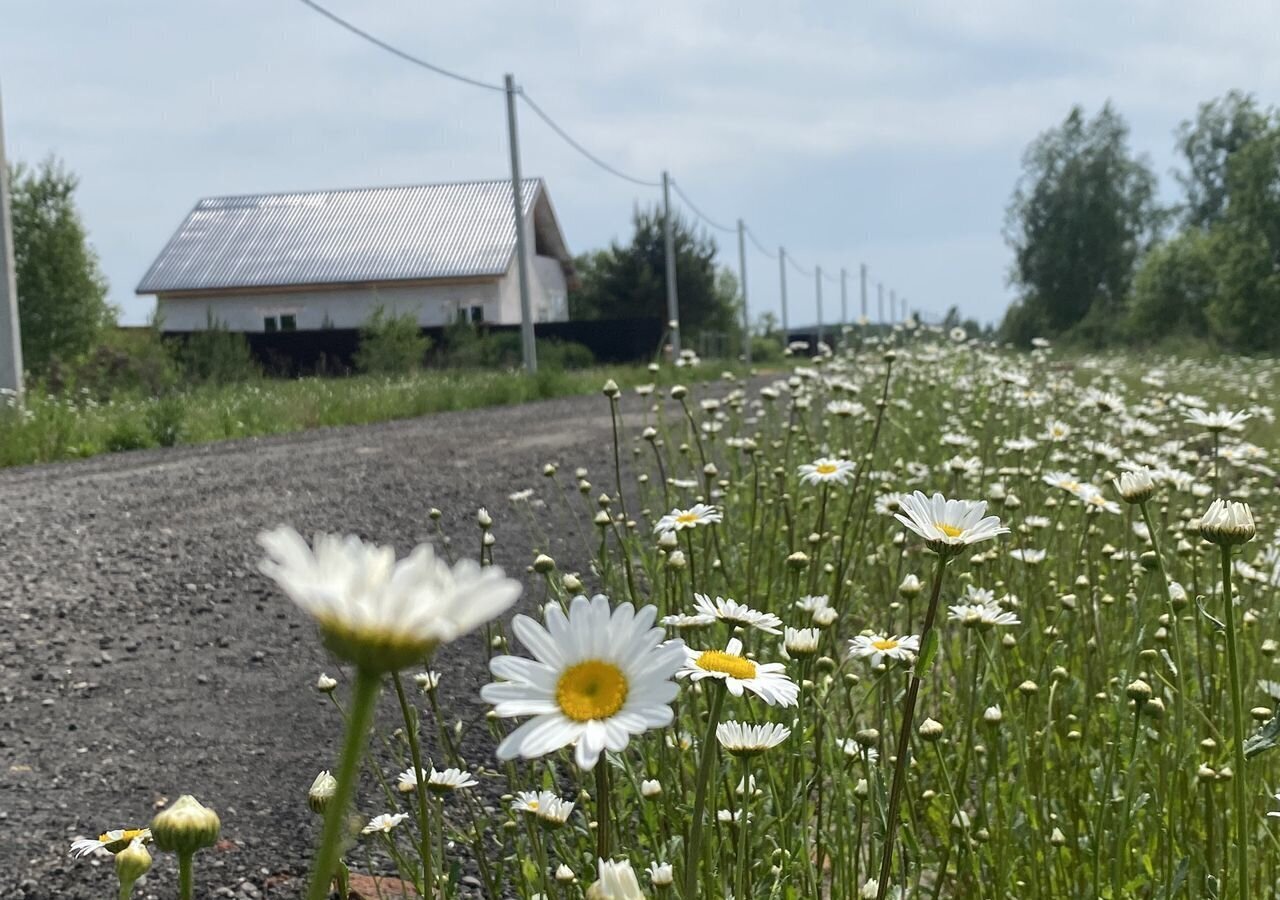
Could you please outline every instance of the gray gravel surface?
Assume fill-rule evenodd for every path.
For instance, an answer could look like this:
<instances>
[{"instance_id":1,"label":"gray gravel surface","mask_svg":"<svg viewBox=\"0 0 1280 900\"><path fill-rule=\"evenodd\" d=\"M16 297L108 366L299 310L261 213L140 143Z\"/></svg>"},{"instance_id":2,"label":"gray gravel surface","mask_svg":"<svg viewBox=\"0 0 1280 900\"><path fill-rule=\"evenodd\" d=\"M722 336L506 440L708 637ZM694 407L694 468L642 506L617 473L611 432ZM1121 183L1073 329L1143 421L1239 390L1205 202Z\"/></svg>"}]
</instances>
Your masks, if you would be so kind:
<instances>
[{"instance_id":1,"label":"gray gravel surface","mask_svg":"<svg viewBox=\"0 0 1280 900\"><path fill-rule=\"evenodd\" d=\"M436 536L426 511L438 506L458 551L476 555L475 509L484 504L496 513L496 562L522 577L536 542L506 496L528 486L548 492L539 470L546 461L559 461L568 486L575 466L586 466L601 489L612 481L608 403L599 395L381 424L161 451L144 451L0 472L0 831L0 898L98 898L114 895L110 860L71 860L66 853L72 839L148 821L156 805L191 792L221 813L225 843L198 858L199 896L297 896L318 825L304 803L313 773L333 764L340 733L334 711L312 688L319 671L336 672L307 618L256 572L255 534L283 522L309 534L315 530L350 532L406 550ZM480 642L475 636L448 648L438 659L445 707L471 720L482 714L477 689L487 679ZM134 896L174 896L176 881L172 856L159 854L148 884ZM479 727L469 757L488 759L484 729ZM566 523L554 540L583 545ZM638 400L628 397L623 408L638 422ZM551 553L572 555L553 542Z\"/></svg>"}]
</instances>

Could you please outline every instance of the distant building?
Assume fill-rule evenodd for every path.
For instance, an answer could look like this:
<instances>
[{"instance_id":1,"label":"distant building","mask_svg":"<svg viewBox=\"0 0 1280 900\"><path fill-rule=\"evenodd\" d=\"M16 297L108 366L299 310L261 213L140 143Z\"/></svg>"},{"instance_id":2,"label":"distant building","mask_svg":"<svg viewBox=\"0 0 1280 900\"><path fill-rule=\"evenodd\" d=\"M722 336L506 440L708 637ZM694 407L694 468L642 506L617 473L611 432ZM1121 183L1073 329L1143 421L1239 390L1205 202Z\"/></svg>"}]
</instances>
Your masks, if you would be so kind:
<instances>
[{"instance_id":1,"label":"distant building","mask_svg":"<svg viewBox=\"0 0 1280 900\"><path fill-rule=\"evenodd\" d=\"M389 313L412 314L422 326L441 326L460 321L515 325L521 318L510 180L205 198L197 203L141 280L137 294L155 294L164 332L204 330L211 319L235 333L359 328L379 305ZM528 179L523 182L524 222L530 256L531 307L535 321L567 321L567 282L572 276L572 261L542 180Z\"/></svg>"}]
</instances>

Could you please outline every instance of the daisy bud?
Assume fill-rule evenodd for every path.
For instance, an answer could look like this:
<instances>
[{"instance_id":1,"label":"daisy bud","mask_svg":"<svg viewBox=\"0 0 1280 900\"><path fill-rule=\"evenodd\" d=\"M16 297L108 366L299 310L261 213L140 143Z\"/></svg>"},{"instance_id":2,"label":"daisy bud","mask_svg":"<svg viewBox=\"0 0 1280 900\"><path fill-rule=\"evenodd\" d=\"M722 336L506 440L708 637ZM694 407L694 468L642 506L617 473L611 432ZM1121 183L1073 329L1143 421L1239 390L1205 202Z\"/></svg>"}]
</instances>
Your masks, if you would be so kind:
<instances>
[{"instance_id":1,"label":"daisy bud","mask_svg":"<svg viewBox=\"0 0 1280 900\"><path fill-rule=\"evenodd\" d=\"M179 799L154 817L150 826L153 839L160 850L176 852L180 855L189 855L200 849L212 846L217 842L221 825L218 815L212 810L202 805L192 795L182 795Z\"/></svg>"},{"instance_id":2,"label":"daisy bud","mask_svg":"<svg viewBox=\"0 0 1280 900\"><path fill-rule=\"evenodd\" d=\"M669 569L676 570L682 570L688 565L684 554L681 550L674 550L667 556L666 565Z\"/></svg>"},{"instance_id":3,"label":"daisy bud","mask_svg":"<svg viewBox=\"0 0 1280 900\"><path fill-rule=\"evenodd\" d=\"M855 740L864 747L872 748L876 746L880 739L880 735L879 731L873 728L869 728L858 731L855 735Z\"/></svg>"},{"instance_id":4,"label":"daisy bud","mask_svg":"<svg viewBox=\"0 0 1280 900\"><path fill-rule=\"evenodd\" d=\"M835 671L836 667L836 661L832 658L828 656L821 656L815 662L815 670L821 674L829 674Z\"/></svg>"},{"instance_id":5,"label":"daisy bud","mask_svg":"<svg viewBox=\"0 0 1280 900\"><path fill-rule=\"evenodd\" d=\"M116 854L114 862L116 873L121 889L121 896L129 896L133 885L136 880L149 872L152 866L152 857L141 839L135 838L128 846Z\"/></svg>"},{"instance_id":6,"label":"daisy bud","mask_svg":"<svg viewBox=\"0 0 1280 900\"><path fill-rule=\"evenodd\" d=\"M651 426L644 428L641 435L644 440L652 442L657 438L658 431L654 427Z\"/></svg>"},{"instance_id":7,"label":"daisy bud","mask_svg":"<svg viewBox=\"0 0 1280 900\"><path fill-rule=\"evenodd\" d=\"M867 780L864 778L860 778L855 786L854 793L858 798L863 799L867 797L869 793L869 786Z\"/></svg>"},{"instance_id":8,"label":"daisy bud","mask_svg":"<svg viewBox=\"0 0 1280 900\"><path fill-rule=\"evenodd\" d=\"M496 537L490 532L486 532L483 537L482 542L483 546L490 547L496 543Z\"/></svg>"},{"instance_id":9,"label":"daisy bud","mask_svg":"<svg viewBox=\"0 0 1280 900\"><path fill-rule=\"evenodd\" d=\"M477 511L477 524L482 529L487 529L491 527L494 522L486 508L482 507Z\"/></svg>"},{"instance_id":10,"label":"daisy bud","mask_svg":"<svg viewBox=\"0 0 1280 900\"><path fill-rule=\"evenodd\" d=\"M807 567L809 563L809 558L805 553L797 551L789 555L786 559L786 564L791 568L795 570L801 570Z\"/></svg>"},{"instance_id":11,"label":"daisy bud","mask_svg":"<svg viewBox=\"0 0 1280 900\"><path fill-rule=\"evenodd\" d=\"M1026 680L1018 686L1018 690L1025 696L1031 696L1038 693L1039 687L1034 681Z\"/></svg>"},{"instance_id":12,"label":"daisy bud","mask_svg":"<svg viewBox=\"0 0 1280 900\"><path fill-rule=\"evenodd\" d=\"M316 681L316 688L319 692L327 694L331 693L335 690L338 683L335 679L322 672Z\"/></svg>"},{"instance_id":13,"label":"daisy bud","mask_svg":"<svg viewBox=\"0 0 1280 900\"><path fill-rule=\"evenodd\" d=\"M1158 697L1152 697L1143 707L1143 713L1154 719L1162 719L1165 712L1165 708L1163 700Z\"/></svg>"},{"instance_id":14,"label":"daisy bud","mask_svg":"<svg viewBox=\"0 0 1280 900\"><path fill-rule=\"evenodd\" d=\"M555 877L558 882L564 884L574 883L576 877L571 869L566 865L562 863L556 868Z\"/></svg>"},{"instance_id":15,"label":"daisy bud","mask_svg":"<svg viewBox=\"0 0 1280 900\"><path fill-rule=\"evenodd\" d=\"M660 367L658 363L650 363L648 366L648 371L651 373L656 373L660 371Z\"/></svg>"},{"instance_id":16,"label":"daisy bud","mask_svg":"<svg viewBox=\"0 0 1280 900\"><path fill-rule=\"evenodd\" d=\"M1141 706L1152 698L1152 689L1150 685L1141 679L1137 679L1129 684L1126 689L1127 696Z\"/></svg>"},{"instance_id":17,"label":"daisy bud","mask_svg":"<svg viewBox=\"0 0 1280 900\"><path fill-rule=\"evenodd\" d=\"M579 577L572 573L568 573L563 576L562 581L563 587L571 594L575 595L582 592L583 588L583 584Z\"/></svg>"},{"instance_id":18,"label":"daisy bud","mask_svg":"<svg viewBox=\"0 0 1280 900\"><path fill-rule=\"evenodd\" d=\"M1147 500L1154 494L1156 485L1151 472L1148 468L1144 467L1136 471L1122 473L1118 479L1112 480L1117 492L1125 502L1132 504L1141 504Z\"/></svg>"},{"instance_id":19,"label":"daisy bud","mask_svg":"<svg viewBox=\"0 0 1280 900\"><path fill-rule=\"evenodd\" d=\"M662 532L657 542L659 549L666 551L670 551L678 548L679 542L675 532L673 531Z\"/></svg>"},{"instance_id":20,"label":"daisy bud","mask_svg":"<svg viewBox=\"0 0 1280 900\"><path fill-rule=\"evenodd\" d=\"M918 732L921 739L930 742L934 742L940 739L944 731L943 725L939 722L931 718L926 718L919 727Z\"/></svg>"},{"instance_id":21,"label":"daisy bud","mask_svg":"<svg viewBox=\"0 0 1280 900\"><path fill-rule=\"evenodd\" d=\"M1265 639L1260 646L1260 653L1264 656L1269 658L1275 656L1280 646L1274 639Z\"/></svg>"},{"instance_id":22,"label":"daisy bud","mask_svg":"<svg viewBox=\"0 0 1280 900\"><path fill-rule=\"evenodd\" d=\"M650 780L642 780L640 787L641 795L645 798L650 799L659 796L662 792L662 786L659 780L654 779Z\"/></svg>"},{"instance_id":23,"label":"daisy bud","mask_svg":"<svg viewBox=\"0 0 1280 900\"><path fill-rule=\"evenodd\" d=\"M557 472L557 466L551 463L548 463L543 466L542 472L543 476L549 478L554 477Z\"/></svg>"},{"instance_id":24,"label":"daisy bud","mask_svg":"<svg viewBox=\"0 0 1280 900\"><path fill-rule=\"evenodd\" d=\"M1233 770L1228 766L1224 766L1217 771L1217 781L1229 781L1233 779L1234 775Z\"/></svg>"},{"instance_id":25,"label":"daisy bud","mask_svg":"<svg viewBox=\"0 0 1280 900\"><path fill-rule=\"evenodd\" d=\"M553 558L545 554L539 554L535 559L533 565L534 571L539 574L547 574L555 570L556 565Z\"/></svg>"},{"instance_id":26,"label":"daisy bud","mask_svg":"<svg viewBox=\"0 0 1280 900\"><path fill-rule=\"evenodd\" d=\"M1202 764L1197 770L1197 777L1202 781L1212 781L1216 779L1217 773L1211 767Z\"/></svg>"},{"instance_id":27,"label":"daisy bud","mask_svg":"<svg viewBox=\"0 0 1280 900\"><path fill-rule=\"evenodd\" d=\"M679 400L683 399L688 395L688 390L685 386L677 384L670 389L670 396L672 399Z\"/></svg>"},{"instance_id":28,"label":"daisy bud","mask_svg":"<svg viewBox=\"0 0 1280 900\"><path fill-rule=\"evenodd\" d=\"M923 585L920 579L914 574L908 574L903 580L898 589L898 593L905 598L912 598L920 594L923 589Z\"/></svg>"},{"instance_id":29,"label":"daisy bud","mask_svg":"<svg viewBox=\"0 0 1280 900\"><path fill-rule=\"evenodd\" d=\"M1264 707L1255 707L1250 710L1250 715L1256 720L1260 722L1265 722L1270 720L1273 716L1271 709Z\"/></svg>"},{"instance_id":30,"label":"daisy bud","mask_svg":"<svg viewBox=\"0 0 1280 900\"><path fill-rule=\"evenodd\" d=\"M1256 532L1255 522L1249 505L1241 502L1215 499L1200 520L1200 533L1203 538L1211 543L1227 546L1244 543L1253 539Z\"/></svg>"},{"instance_id":31,"label":"daisy bud","mask_svg":"<svg viewBox=\"0 0 1280 900\"><path fill-rule=\"evenodd\" d=\"M327 769L317 775L308 793L308 804L311 810L318 815L322 815L326 809L337 788L337 780Z\"/></svg>"},{"instance_id":32,"label":"daisy bud","mask_svg":"<svg viewBox=\"0 0 1280 900\"><path fill-rule=\"evenodd\" d=\"M605 383L602 389L602 393L607 397L613 400L617 399L621 393L618 385L613 379L609 379Z\"/></svg>"},{"instance_id":33,"label":"daisy bud","mask_svg":"<svg viewBox=\"0 0 1280 900\"><path fill-rule=\"evenodd\" d=\"M440 520L442 516L442 513L440 509L433 507L429 511L429 518L434 521Z\"/></svg>"},{"instance_id":34,"label":"daisy bud","mask_svg":"<svg viewBox=\"0 0 1280 900\"><path fill-rule=\"evenodd\" d=\"M1051 831L1050 840L1051 845L1058 847L1064 846L1066 844L1067 840L1060 828L1056 827Z\"/></svg>"},{"instance_id":35,"label":"daisy bud","mask_svg":"<svg viewBox=\"0 0 1280 900\"><path fill-rule=\"evenodd\" d=\"M1199 745L1204 752L1211 754L1216 752L1217 748L1217 742L1212 738L1204 738Z\"/></svg>"},{"instance_id":36,"label":"daisy bud","mask_svg":"<svg viewBox=\"0 0 1280 900\"><path fill-rule=\"evenodd\" d=\"M651 881L654 886L664 893L670 888L674 881L673 865L669 863L652 863L649 868Z\"/></svg>"},{"instance_id":37,"label":"daisy bud","mask_svg":"<svg viewBox=\"0 0 1280 900\"><path fill-rule=\"evenodd\" d=\"M600 510L594 518L594 524L599 527L606 528L611 524L612 520L610 514L604 510Z\"/></svg>"}]
</instances>

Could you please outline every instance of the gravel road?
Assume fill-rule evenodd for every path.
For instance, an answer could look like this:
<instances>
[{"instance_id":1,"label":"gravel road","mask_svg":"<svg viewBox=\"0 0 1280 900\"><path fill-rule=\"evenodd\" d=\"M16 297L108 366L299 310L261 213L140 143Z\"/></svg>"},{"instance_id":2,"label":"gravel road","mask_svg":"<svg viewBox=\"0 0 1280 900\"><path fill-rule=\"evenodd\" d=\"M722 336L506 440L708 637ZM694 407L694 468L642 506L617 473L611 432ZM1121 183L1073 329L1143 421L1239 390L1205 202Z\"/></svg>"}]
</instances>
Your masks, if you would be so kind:
<instances>
[{"instance_id":1,"label":"gravel road","mask_svg":"<svg viewBox=\"0 0 1280 900\"><path fill-rule=\"evenodd\" d=\"M155 805L189 792L220 811L225 843L198 860L200 896L297 896L317 826L304 801L313 773L333 764L338 733L334 711L312 688L319 671L335 672L308 620L257 572L256 532L283 522L300 529L351 532L406 550L436 534L426 514L432 505L444 511L443 525L467 554L475 556L475 509L484 504L496 513L496 560L510 572L524 572L534 542L506 495L541 483L542 464L562 461L569 485L576 466L586 466L599 486L609 483L611 453L608 403L599 395L381 424L161 451L144 451L0 472L0 824L0 896L8 898L99 898L113 894L109 861L70 860L67 852L71 839L149 820ZM474 718L481 713L476 688L487 679L476 637L450 647L439 660L444 707ZM177 882L171 855L159 855L149 884L134 895L172 896ZM639 400L623 403L632 422L638 421ZM470 758L484 759L489 748L476 745Z\"/></svg>"}]
</instances>

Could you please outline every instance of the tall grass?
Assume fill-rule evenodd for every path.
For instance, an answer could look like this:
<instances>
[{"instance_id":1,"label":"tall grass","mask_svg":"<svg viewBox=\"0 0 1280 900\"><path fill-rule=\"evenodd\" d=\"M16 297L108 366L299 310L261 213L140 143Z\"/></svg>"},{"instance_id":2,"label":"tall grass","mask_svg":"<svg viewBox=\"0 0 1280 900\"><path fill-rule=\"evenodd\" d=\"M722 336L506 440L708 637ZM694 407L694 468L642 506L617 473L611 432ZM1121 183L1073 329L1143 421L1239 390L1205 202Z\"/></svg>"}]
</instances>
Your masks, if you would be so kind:
<instances>
[{"instance_id":1,"label":"tall grass","mask_svg":"<svg viewBox=\"0 0 1280 900\"><path fill-rule=\"evenodd\" d=\"M0 467L88 457L108 452L295 432L320 427L364 424L414 417L437 412L495 406L593 392L609 377L625 387L651 380L651 372L639 365L570 371L543 369L533 378L517 372L469 371L430 372L396 377L370 375L346 378L310 378L295 380L259 380L233 385L205 385L158 397L131 395L101 403L85 392L62 396L31 391L21 407L12 402L0 408ZM693 381L715 377L720 371L705 366L683 370L682 378Z\"/></svg>"}]
</instances>

